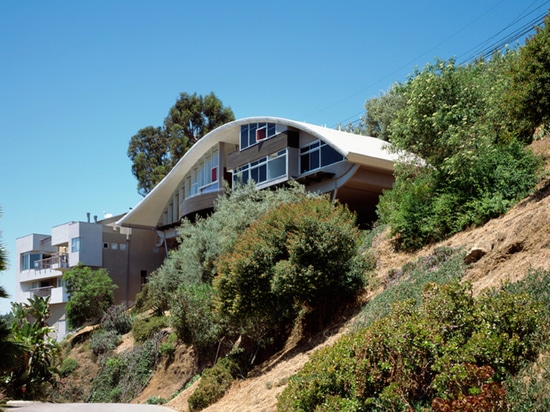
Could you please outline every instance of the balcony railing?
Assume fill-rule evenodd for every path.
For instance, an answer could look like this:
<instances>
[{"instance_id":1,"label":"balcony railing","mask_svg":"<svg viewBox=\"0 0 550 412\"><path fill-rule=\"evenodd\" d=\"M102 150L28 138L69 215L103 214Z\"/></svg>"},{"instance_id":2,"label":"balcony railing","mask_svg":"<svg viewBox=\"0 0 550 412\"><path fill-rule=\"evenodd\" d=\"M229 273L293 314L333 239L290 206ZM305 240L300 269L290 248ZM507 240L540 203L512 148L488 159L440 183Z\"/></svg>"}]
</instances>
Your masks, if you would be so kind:
<instances>
[{"instance_id":1,"label":"balcony railing","mask_svg":"<svg viewBox=\"0 0 550 412\"><path fill-rule=\"evenodd\" d=\"M34 263L34 270L52 269L63 268L68 268L68 253L55 253L51 257L39 260Z\"/></svg>"},{"instance_id":2,"label":"balcony railing","mask_svg":"<svg viewBox=\"0 0 550 412\"><path fill-rule=\"evenodd\" d=\"M31 293L32 297L47 297L51 296L51 292L53 288L53 286L46 286L48 287L43 287L35 288L31 289Z\"/></svg>"}]
</instances>

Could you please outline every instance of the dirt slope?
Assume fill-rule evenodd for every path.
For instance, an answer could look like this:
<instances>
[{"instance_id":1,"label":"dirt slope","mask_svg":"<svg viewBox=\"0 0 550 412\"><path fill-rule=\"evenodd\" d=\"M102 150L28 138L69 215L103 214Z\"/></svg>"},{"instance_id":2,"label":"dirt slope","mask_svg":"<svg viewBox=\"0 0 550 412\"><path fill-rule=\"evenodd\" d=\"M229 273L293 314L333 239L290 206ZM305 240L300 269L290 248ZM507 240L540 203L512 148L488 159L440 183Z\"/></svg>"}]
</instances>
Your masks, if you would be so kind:
<instances>
[{"instance_id":1,"label":"dirt slope","mask_svg":"<svg viewBox=\"0 0 550 412\"><path fill-rule=\"evenodd\" d=\"M521 279L532 268L550 270L550 195L550 178L541 183L536 193L523 201L504 216L489 222L484 226L460 233L445 241L411 254L395 252L385 232L378 236L374 243L377 259L377 275L382 278L392 269L401 267L406 262L428 254L437 246L463 247L467 250L478 247L485 253L480 259L470 264L467 271L466 280L472 281L475 292L497 285L504 281ZM304 365L313 351L323 346L331 344L344 332L353 319L341 325L310 341L307 347L298 348L291 345L276 357L253 371L248 379L235 382L227 394L217 403L204 410L208 412L252 411L257 412L276 411L277 395L282 392L288 379ZM550 172L550 136L532 144L534 152L545 156L546 172ZM179 411L187 411L187 401L195 385L172 400L168 405Z\"/></svg>"}]
</instances>

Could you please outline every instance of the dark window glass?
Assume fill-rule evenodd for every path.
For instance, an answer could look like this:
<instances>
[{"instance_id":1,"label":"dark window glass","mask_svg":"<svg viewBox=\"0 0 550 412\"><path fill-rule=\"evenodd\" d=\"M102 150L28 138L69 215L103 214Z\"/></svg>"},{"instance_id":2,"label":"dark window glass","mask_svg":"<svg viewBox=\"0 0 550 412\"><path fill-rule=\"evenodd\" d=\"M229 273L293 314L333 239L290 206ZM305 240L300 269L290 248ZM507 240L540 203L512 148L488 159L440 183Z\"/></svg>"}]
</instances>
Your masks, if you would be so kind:
<instances>
[{"instance_id":1,"label":"dark window glass","mask_svg":"<svg viewBox=\"0 0 550 412\"><path fill-rule=\"evenodd\" d=\"M343 160L343 156L336 151L336 150L331 147L327 145L325 145L321 147L321 166L326 166Z\"/></svg>"},{"instance_id":2,"label":"dark window glass","mask_svg":"<svg viewBox=\"0 0 550 412\"><path fill-rule=\"evenodd\" d=\"M241 125L241 137L240 142L242 150L243 149L247 147L248 147L248 125Z\"/></svg>"}]
</instances>

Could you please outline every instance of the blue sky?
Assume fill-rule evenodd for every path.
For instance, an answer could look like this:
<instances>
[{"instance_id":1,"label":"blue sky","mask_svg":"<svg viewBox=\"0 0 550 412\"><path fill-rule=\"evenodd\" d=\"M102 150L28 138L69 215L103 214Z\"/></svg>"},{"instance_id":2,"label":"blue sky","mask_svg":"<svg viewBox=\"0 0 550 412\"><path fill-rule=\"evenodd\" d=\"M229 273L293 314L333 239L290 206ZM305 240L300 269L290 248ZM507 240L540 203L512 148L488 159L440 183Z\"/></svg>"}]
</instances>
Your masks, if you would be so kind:
<instances>
[{"instance_id":1,"label":"blue sky","mask_svg":"<svg viewBox=\"0 0 550 412\"><path fill-rule=\"evenodd\" d=\"M86 219L86 212L102 217L104 211L115 214L123 213L140 201L127 152L129 140L141 127L160 126L181 92L206 94L212 91L240 118L258 115L279 116L331 127L360 118L365 100L376 96L437 57L445 60L455 56L462 63L486 48L508 38L535 18L545 15L549 0L377 1L360 0L324 1L199 1L139 0L49 1L1 0L0 7L0 176L1 240L9 253L9 269L0 274L0 282L13 297L15 289L15 239L33 233L51 233L51 226ZM0 314L10 311L9 300L0 301ZM525 34L517 42L524 44Z\"/></svg>"}]
</instances>

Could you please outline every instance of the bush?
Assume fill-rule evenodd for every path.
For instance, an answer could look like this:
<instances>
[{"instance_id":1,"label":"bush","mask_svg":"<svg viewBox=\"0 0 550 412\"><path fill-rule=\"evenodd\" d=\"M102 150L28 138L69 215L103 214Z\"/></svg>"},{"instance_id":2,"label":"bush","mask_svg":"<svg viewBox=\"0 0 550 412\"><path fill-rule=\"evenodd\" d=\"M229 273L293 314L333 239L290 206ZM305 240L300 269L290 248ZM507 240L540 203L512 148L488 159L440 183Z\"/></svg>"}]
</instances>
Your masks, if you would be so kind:
<instances>
[{"instance_id":1,"label":"bush","mask_svg":"<svg viewBox=\"0 0 550 412\"><path fill-rule=\"evenodd\" d=\"M213 309L213 287L209 284L204 283L200 284L184 284L179 286L173 298L171 306L171 324L180 339L189 344L193 344L197 349L202 350L207 348L216 342L220 336L222 330L222 326L215 317Z\"/></svg>"},{"instance_id":2,"label":"bush","mask_svg":"<svg viewBox=\"0 0 550 412\"><path fill-rule=\"evenodd\" d=\"M218 257L232 250L234 244L247 227L271 208L283 203L293 202L305 197L314 197L314 194L306 194L304 187L294 184L289 188L283 189L258 191L252 182L245 186L239 186L231 190L227 189L228 196L219 198L215 205L215 211L207 218L198 218L194 223L184 220L178 230L180 244L177 250L172 251L161 267L152 274L149 281L147 291L147 299L152 307L156 308L160 312L167 310L169 306L174 293L180 284L189 284L210 283L217 273L216 264ZM140 305L149 306L142 303L140 298Z\"/></svg>"},{"instance_id":3,"label":"bush","mask_svg":"<svg viewBox=\"0 0 550 412\"><path fill-rule=\"evenodd\" d=\"M261 342L268 337L275 338L283 336L300 311L316 316L316 320L321 323L327 320L334 309L344 300L352 296L365 285L366 261L357 253L361 242L354 215L341 205L334 206L328 199L305 199L296 203L285 204L273 209L249 227L236 243L232 252L220 257L218 267L219 273L214 282L218 314L237 330L257 342Z\"/></svg>"},{"instance_id":4,"label":"bush","mask_svg":"<svg viewBox=\"0 0 550 412\"><path fill-rule=\"evenodd\" d=\"M134 338L137 342L143 342L147 340L152 338L155 334L164 328L168 326L169 322L167 317L163 316L153 316L134 321L132 325L132 331Z\"/></svg>"},{"instance_id":5,"label":"bush","mask_svg":"<svg viewBox=\"0 0 550 412\"><path fill-rule=\"evenodd\" d=\"M118 345L121 339L119 334L114 330L108 330L98 329L92 334L91 341L91 346L92 352L96 355L102 354L110 351L115 349Z\"/></svg>"},{"instance_id":6,"label":"bush","mask_svg":"<svg viewBox=\"0 0 550 412\"><path fill-rule=\"evenodd\" d=\"M135 347L132 351L124 353L120 355L111 357L104 362L99 373L92 382L92 387L91 394L89 402L111 403L116 402L128 403L138 395L143 389L149 380L156 364L158 357L157 346L158 340L149 340L139 347Z\"/></svg>"},{"instance_id":7,"label":"bush","mask_svg":"<svg viewBox=\"0 0 550 412\"><path fill-rule=\"evenodd\" d=\"M473 298L470 285L455 282L447 285L427 284L420 307L412 300L396 303L389 315L376 321L365 328L342 338L333 346L314 353L310 360L298 374L292 377L279 399L278 409L286 411L309 410L327 410L336 402L369 410L401 410L432 406L437 410L446 410L445 405L460 405L466 398L466 404L489 405L489 410L497 410L503 401L502 381L508 373L516 373L526 362L534 360L539 339L539 306L523 294L490 291L477 300Z\"/></svg>"},{"instance_id":8,"label":"bush","mask_svg":"<svg viewBox=\"0 0 550 412\"><path fill-rule=\"evenodd\" d=\"M118 334L123 335L127 333L131 330L133 319L129 312L126 304L122 304L109 307L101 320L101 327L105 330L115 330Z\"/></svg>"},{"instance_id":9,"label":"bush","mask_svg":"<svg viewBox=\"0 0 550 412\"><path fill-rule=\"evenodd\" d=\"M189 398L188 403L190 411L194 412L205 408L220 399L231 385L234 380L241 374L242 366L242 352L236 352L218 360L213 367L204 370L200 382L194 393Z\"/></svg>"},{"instance_id":10,"label":"bush","mask_svg":"<svg viewBox=\"0 0 550 412\"><path fill-rule=\"evenodd\" d=\"M59 375L62 377L66 377L72 374L78 367L78 363L75 359L69 358L65 358L59 371Z\"/></svg>"}]
</instances>

